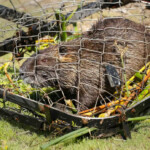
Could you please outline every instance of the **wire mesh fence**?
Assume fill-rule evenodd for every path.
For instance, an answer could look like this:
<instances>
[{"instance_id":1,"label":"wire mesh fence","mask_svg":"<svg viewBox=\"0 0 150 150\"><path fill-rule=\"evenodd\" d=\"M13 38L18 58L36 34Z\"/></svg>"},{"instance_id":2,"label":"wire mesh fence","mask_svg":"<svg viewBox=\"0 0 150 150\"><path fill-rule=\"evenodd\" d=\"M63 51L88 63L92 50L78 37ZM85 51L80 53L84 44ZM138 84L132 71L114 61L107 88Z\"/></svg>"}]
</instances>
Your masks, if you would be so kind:
<instances>
[{"instance_id":1,"label":"wire mesh fence","mask_svg":"<svg viewBox=\"0 0 150 150\"><path fill-rule=\"evenodd\" d=\"M126 1L116 0L112 1L108 0L100 1L85 1L75 0L71 1L65 0L56 1L38 0L13 0L5 1L1 0L0 11L1 22L0 27L0 84L1 88L13 93L56 108L66 113L92 117L107 117L120 113L120 110L131 106L149 96L149 79L150 73L149 69L150 41L150 15L149 10L142 1ZM3 94L0 106L6 108L15 110L26 113L27 109L6 101ZM28 108L33 116L39 116Z\"/></svg>"}]
</instances>

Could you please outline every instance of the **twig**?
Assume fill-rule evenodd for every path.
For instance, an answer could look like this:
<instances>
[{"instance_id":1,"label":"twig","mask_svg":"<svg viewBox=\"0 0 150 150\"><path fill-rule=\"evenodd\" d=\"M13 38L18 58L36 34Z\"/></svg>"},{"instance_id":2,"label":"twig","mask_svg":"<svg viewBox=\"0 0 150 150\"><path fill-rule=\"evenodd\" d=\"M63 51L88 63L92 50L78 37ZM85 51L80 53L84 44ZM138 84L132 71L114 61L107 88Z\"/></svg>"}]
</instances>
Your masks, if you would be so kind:
<instances>
[{"instance_id":1,"label":"twig","mask_svg":"<svg viewBox=\"0 0 150 150\"><path fill-rule=\"evenodd\" d=\"M7 71L8 66L9 66L12 59L13 59L13 55L10 59L10 61L5 64L4 69L5 74L10 83L12 83L12 85L17 92L21 95L23 94L21 93L20 92L16 86L13 82Z\"/></svg>"},{"instance_id":2,"label":"twig","mask_svg":"<svg viewBox=\"0 0 150 150\"><path fill-rule=\"evenodd\" d=\"M9 82L13 84L13 82L7 71L8 65L9 67L10 62L11 61L13 57L11 57L10 61L6 63L4 67L4 71L7 78L8 78Z\"/></svg>"}]
</instances>

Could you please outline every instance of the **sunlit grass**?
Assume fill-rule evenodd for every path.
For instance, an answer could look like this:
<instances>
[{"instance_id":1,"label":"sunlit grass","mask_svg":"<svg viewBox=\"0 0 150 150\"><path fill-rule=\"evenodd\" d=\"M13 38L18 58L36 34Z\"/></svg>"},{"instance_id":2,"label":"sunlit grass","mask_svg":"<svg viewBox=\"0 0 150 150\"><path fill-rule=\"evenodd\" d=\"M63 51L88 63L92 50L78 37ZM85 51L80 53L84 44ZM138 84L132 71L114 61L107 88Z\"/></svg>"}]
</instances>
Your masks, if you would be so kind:
<instances>
[{"instance_id":1,"label":"sunlit grass","mask_svg":"<svg viewBox=\"0 0 150 150\"><path fill-rule=\"evenodd\" d=\"M103 139L90 139L86 137L79 139L75 142L71 142L66 145L60 145L54 146L48 149L52 149L69 150L78 150L76 149L83 150L134 150L132 149L140 150L149 150L150 144L149 140L150 138L150 122L149 120L139 123L137 123L135 127L131 130L132 139L123 140L121 136L120 135L116 135L116 136ZM22 125L13 121L7 121L2 119L0 122L0 139L1 141L5 141L7 146L9 150L21 150L19 149L28 150L39 150L41 145L49 141L53 138L52 137L50 133L46 133L38 131L36 131L28 127L29 126Z\"/></svg>"}]
</instances>

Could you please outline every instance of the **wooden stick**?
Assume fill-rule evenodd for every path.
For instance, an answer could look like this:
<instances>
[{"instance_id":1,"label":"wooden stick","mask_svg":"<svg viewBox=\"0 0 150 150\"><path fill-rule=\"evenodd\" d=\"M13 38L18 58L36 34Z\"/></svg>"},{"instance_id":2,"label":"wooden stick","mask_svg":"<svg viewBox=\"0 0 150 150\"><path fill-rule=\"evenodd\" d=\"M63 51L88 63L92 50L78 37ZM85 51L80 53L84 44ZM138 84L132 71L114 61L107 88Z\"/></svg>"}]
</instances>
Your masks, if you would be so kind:
<instances>
[{"instance_id":1,"label":"wooden stick","mask_svg":"<svg viewBox=\"0 0 150 150\"><path fill-rule=\"evenodd\" d=\"M12 83L12 85L17 92L21 95L24 95L21 93L20 92L16 86L13 82L7 71L7 69L9 65L13 58L13 55L10 59L10 61L5 64L4 69L5 74L10 83Z\"/></svg>"}]
</instances>

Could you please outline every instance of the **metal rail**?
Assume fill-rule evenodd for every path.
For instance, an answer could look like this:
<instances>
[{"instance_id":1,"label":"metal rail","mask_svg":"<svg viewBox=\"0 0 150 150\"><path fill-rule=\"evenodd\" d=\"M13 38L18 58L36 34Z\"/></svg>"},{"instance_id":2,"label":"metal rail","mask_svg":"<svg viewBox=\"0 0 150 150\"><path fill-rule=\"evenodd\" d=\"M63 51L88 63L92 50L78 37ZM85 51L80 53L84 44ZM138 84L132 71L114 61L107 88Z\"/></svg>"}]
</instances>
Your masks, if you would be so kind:
<instances>
[{"instance_id":1,"label":"metal rail","mask_svg":"<svg viewBox=\"0 0 150 150\"><path fill-rule=\"evenodd\" d=\"M37 111L45 114L48 123L49 122L50 123L55 120L58 119L65 121L71 124L72 124L72 120L76 125L81 126L85 126L94 127L92 126L99 128L101 131L110 129L121 126L120 125L120 116L118 115L102 118L85 117L73 114L69 114L56 108L44 104L15 94L9 92L5 92L5 90L0 88L0 98L4 98L6 100L19 105L22 107L26 108L33 111ZM138 103L131 107L126 109L125 112L125 113L127 117L134 117L142 115L146 110L150 108L150 97L147 97L147 98ZM1 116L2 114L10 116L12 116L10 112L5 109L1 108L0 110L1 114L0 112ZM45 120L36 120L37 122L39 121L38 127L40 124L45 122ZM34 123L31 122L31 125L35 126ZM24 119L19 120L23 122L24 122ZM28 120L33 119L29 117ZM21 115L20 117L22 118L23 116ZM18 114L17 114L18 116L20 115Z\"/></svg>"}]
</instances>

